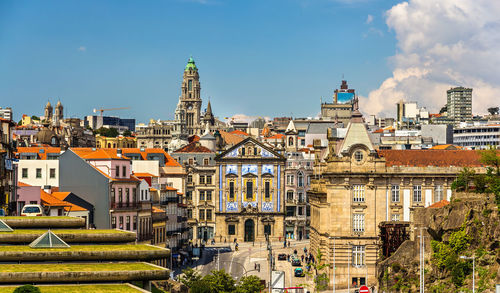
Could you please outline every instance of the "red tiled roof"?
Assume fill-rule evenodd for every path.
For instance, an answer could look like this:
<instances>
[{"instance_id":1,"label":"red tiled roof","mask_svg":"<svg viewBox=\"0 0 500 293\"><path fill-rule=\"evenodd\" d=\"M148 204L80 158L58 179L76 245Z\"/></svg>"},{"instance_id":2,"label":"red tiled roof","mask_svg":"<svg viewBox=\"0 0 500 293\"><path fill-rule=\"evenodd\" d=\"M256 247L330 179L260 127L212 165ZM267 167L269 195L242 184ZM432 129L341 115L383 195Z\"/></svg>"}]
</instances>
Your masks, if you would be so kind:
<instances>
[{"instance_id":1,"label":"red tiled roof","mask_svg":"<svg viewBox=\"0 0 500 293\"><path fill-rule=\"evenodd\" d=\"M209 149L201 145L199 142L195 141L195 142L190 143L187 145L178 150L177 150L173 153L211 153L213 152Z\"/></svg>"},{"instance_id":2,"label":"red tiled roof","mask_svg":"<svg viewBox=\"0 0 500 293\"><path fill-rule=\"evenodd\" d=\"M53 153L58 154L62 151L60 147L19 147L16 152L16 156L18 156L23 153L33 153L37 154L37 158L42 160L46 160L47 158L47 154L49 153ZM41 148L44 151L40 152Z\"/></svg>"},{"instance_id":3,"label":"red tiled roof","mask_svg":"<svg viewBox=\"0 0 500 293\"><path fill-rule=\"evenodd\" d=\"M451 150L462 149L462 147L451 144L446 144L442 145L437 145L432 147L431 150Z\"/></svg>"},{"instance_id":4,"label":"red tiled roof","mask_svg":"<svg viewBox=\"0 0 500 293\"><path fill-rule=\"evenodd\" d=\"M175 188L170 186L167 186L166 185L165 190L173 191L177 191L178 189Z\"/></svg>"},{"instance_id":5,"label":"red tiled roof","mask_svg":"<svg viewBox=\"0 0 500 293\"><path fill-rule=\"evenodd\" d=\"M137 172L139 173L134 172L133 175L137 177L159 177L155 175L154 175L150 173L143 173Z\"/></svg>"},{"instance_id":6,"label":"red tiled roof","mask_svg":"<svg viewBox=\"0 0 500 293\"><path fill-rule=\"evenodd\" d=\"M33 186L28 184L27 184L23 182L18 182L18 187L28 187Z\"/></svg>"},{"instance_id":7,"label":"red tiled roof","mask_svg":"<svg viewBox=\"0 0 500 293\"><path fill-rule=\"evenodd\" d=\"M102 148L94 151L88 152L85 154L80 155L82 158L90 160L97 159L105 159L124 160L130 160L129 158L124 155L119 156L117 153L117 149L109 148Z\"/></svg>"},{"instance_id":8,"label":"red tiled roof","mask_svg":"<svg viewBox=\"0 0 500 293\"><path fill-rule=\"evenodd\" d=\"M152 212L155 213L165 213L165 210L158 208L153 206L152 208Z\"/></svg>"},{"instance_id":9,"label":"red tiled roof","mask_svg":"<svg viewBox=\"0 0 500 293\"><path fill-rule=\"evenodd\" d=\"M125 154L127 153L140 154L142 159L145 160L147 159L147 154L151 153L152 154L156 154L160 153L164 155L165 159L165 166L176 167L180 167L181 165L176 161L166 152L162 149L158 148L144 148L142 152L140 148L123 148L121 152Z\"/></svg>"},{"instance_id":10,"label":"red tiled roof","mask_svg":"<svg viewBox=\"0 0 500 293\"><path fill-rule=\"evenodd\" d=\"M233 134L228 132L222 131L220 131L220 133L225 143L229 145L235 145L239 143L244 140L244 138L238 135Z\"/></svg>"},{"instance_id":11,"label":"red tiled roof","mask_svg":"<svg viewBox=\"0 0 500 293\"><path fill-rule=\"evenodd\" d=\"M419 167L432 166L447 167L451 166L462 167L477 167L482 166L479 160L480 156L477 151L461 150L378 150L378 154L386 159L386 166L412 166Z\"/></svg>"},{"instance_id":12,"label":"red tiled roof","mask_svg":"<svg viewBox=\"0 0 500 293\"><path fill-rule=\"evenodd\" d=\"M440 208L445 206L449 204L450 202L444 199L440 201L433 204L428 207L429 208Z\"/></svg>"},{"instance_id":13,"label":"red tiled roof","mask_svg":"<svg viewBox=\"0 0 500 293\"><path fill-rule=\"evenodd\" d=\"M249 134L240 130L235 130L229 133L231 134L243 136L249 136Z\"/></svg>"},{"instance_id":14,"label":"red tiled roof","mask_svg":"<svg viewBox=\"0 0 500 293\"><path fill-rule=\"evenodd\" d=\"M268 139L284 139L286 136L283 134L275 134L275 135L268 137L264 138L267 140Z\"/></svg>"},{"instance_id":15,"label":"red tiled roof","mask_svg":"<svg viewBox=\"0 0 500 293\"><path fill-rule=\"evenodd\" d=\"M54 196L46 192L42 189L40 191L40 196L42 204L46 206L50 206L61 207L70 206L69 203L65 202L66 201L61 200Z\"/></svg>"},{"instance_id":16,"label":"red tiled roof","mask_svg":"<svg viewBox=\"0 0 500 293\"><path fill-rule=\"evenodd\" d=\"M188 137L188 142L190 143L195 142L200 140L200 137L196 135L191 135L193 136Z\"/></svg>"},{"instance_id":17,"label":"red tiled roof","mask_svg":"<svg viewBox=\"0 0 500 293\"><path fill-rule=\"evenodd\" d=\"M75 204L65 201L65 198L71 193L69 192L52 192L52 196L62 201L68 205L65 208L64 206L65 211L86 211L88 210L84 208Z\"/></svg>"}]
</instances>

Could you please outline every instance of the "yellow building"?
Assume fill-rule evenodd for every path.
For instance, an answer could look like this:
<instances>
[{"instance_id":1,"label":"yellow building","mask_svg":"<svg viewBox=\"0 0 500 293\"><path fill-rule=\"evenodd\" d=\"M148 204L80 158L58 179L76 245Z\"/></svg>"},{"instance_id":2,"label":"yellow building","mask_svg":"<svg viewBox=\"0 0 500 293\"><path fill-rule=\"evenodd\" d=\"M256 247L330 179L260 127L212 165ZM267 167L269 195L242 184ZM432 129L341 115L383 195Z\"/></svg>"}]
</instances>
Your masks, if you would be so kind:
<instances>
[{"instance_id":1,"label":"yellow building","mask_svg":"<svg viewBox=\"0 0 500 293\"><path fill-rule=\"evenodd\" d=\"M97 134L96 137L96 147L99 148L136 148L137 146L137 138L135 137L125 137L121 135L120 135L116 137L107 137Z\"/></svg>"},{"instance_id":2,"label":"yellow building","mask_svg":"<svg viewBox=\"0 0 500 293\"><path fill-rule=\"evenodd\" d=\"M330 264L335 263L335 272L336 288L358 287L365 284L369 286L376 285L376 265L380 255L379 223L390 221L404 225L412 222L414 209L424 208L444 199L450 200L452 194L451 185L458 173L465 167L475 168L477 172L484 172L479 163L479 156L475 151L453 150L376 150L371 142L361 115L356 109L348 125L346 137L342 140L331 136L333 132L329 131L329 138L328 154L324 162L319 161L321 150L319 144L315 143L316 156L315 177L308 193L311 209L310 246L314 254L319 248ZM333 272L330 265L328 273L331 287L333 284Z\"/></svg>"}]
</instances>

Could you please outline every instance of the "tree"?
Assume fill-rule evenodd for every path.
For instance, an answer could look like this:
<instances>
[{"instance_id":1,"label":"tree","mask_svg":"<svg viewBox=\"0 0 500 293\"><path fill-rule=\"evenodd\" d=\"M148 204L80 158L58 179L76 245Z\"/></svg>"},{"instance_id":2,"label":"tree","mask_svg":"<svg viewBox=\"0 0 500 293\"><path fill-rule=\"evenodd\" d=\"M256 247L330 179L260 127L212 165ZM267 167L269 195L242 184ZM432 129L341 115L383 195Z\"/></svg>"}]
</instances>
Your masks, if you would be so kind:
<instances>
[{"instance_id":1,"label":"tree","mask_svg":"<svg viewBox=\"0 0 500 293\"><path fill-rule=\"evenodd\" d=\"M191 288L193 285L201 280L201 277L199 273L191 268L186 268L188 269L183 270L183 275L181 275L178 280L189 288Z\"/></svg>"},{"instance_id":2,"label":"tree","mask_svg":"<svg viewBox=\"0 0 500 293\"><path fill-rule=\"evenodd\" d=\"M237 293L258 293L265 289L265 287L261 282L260 278L256 276L245 276L241 278L240 282L237 287L236 290Z\"/></svg>"},{"instance_id":3,"label":"tree","mask_svg":"<svg viewBox=\"0 0 500 293\"><path fill-rule=\"evenodd\" d=\"M32 115L31 118L33 120L38 120L39 122L40 118L38 116Z\"/></svg>"},{"instance_id":4,"label":"tree","mask_svg":"<svg viewBox=\"0 0 500 293\"><path fill-rule=\"evenodd\" d=\"M128 137L130 137L132 135L131 131L127 129L127 131L126 129L123 133L123 136Z\"/></svg>"},{"instance_id":5,"label":"tree","mask_svg":"<svg viewBox=\"0 0 500 293\"><path fill-rule=\"evenodd\" d=\"M107 128L101 127L95 131L95 134L100 134L101 136L110 137L117 137L118 135L119 134L117 129L113 128Z\"/></svg>"},{"instance_id":6,"label":"tree","mask_svg":"<svg viewBox=\"0 0 500 293\"><path fill-rule=\"evenodd\" d=\"M315 291L319 291L326 290L328 286L329 280L328 274L323 270L330 265L327 264L322 262L322 256L323 256L319 248L318 249L315 258L315 262L310 262L307 264L313 268L313 272L306 272L310 277L314 278L314 287ZM305 287L308 284L304 284Z\"/></svg>"},{"instance_id":7,"label":"tree","mask_svg":"<svg viewBox=\"0 0 500 293\"><path fill-rule=\"evenodd\" d=\"M18 287L12 292L15 293L39 293L41 292L39 288L31 285L25 285Z\"/></svg>"},{"instance_id":8,"label":"tree","mask_svg":"<svg viewBox=\"0 0 500 293\"><path fill-rule=\"evenodd\" d=\"M499 113L499 107L491 107L486 110L491 114L489 115L498 115Z\"/></svg>"},{"instance_id":9,"label":"tree","mask_svg":"<svg viewBox=\"0 0 500 293\"><path fill-rule=\"evenodd\" d=\"M466 167L459 173L459 174L456 180L452 183L451 188L454 190L461 192L463 191L468 192L470 186L473 181L475 173L475 171Z\"/></svg>"},{"instance_id":10,"label":"tree","mask_svg":"<svg viewBox=\"0 0 500 293\"><path fill-rule=\"evenodd\" d=\"M447 105L444 106L440 109L439 114L441 114L447 112Z\"/></svg>"},{"instance_id":11,"label":"tree","mask_svg":"<svg viewBox=\"0 0 500 293\"><path fill-rule=\"evenodd\" d=\"M223 293L235 291L236 287L235 286L235 282L231 275L230 275L223 270L213 270L210 275L203 277L202 281L205 282L210 289L211 292Z\"/></svg>"}]
</instances>

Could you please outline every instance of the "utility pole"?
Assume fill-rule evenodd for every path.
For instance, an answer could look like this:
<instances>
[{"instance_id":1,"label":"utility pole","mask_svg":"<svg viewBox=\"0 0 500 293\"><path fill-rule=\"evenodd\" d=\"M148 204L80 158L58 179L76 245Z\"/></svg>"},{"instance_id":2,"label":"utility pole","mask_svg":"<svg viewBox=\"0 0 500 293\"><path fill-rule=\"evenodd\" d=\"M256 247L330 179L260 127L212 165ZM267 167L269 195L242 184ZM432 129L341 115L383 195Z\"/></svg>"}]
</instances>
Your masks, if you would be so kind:
<instances>
[{"instance_id":1,"label":"utility pole","mask_svg":"<svg viewBox=\"0 0 500 293\"><path fill-rule=\"evenodd\" d=\"M269 285L268 292L271 293L272 288L272 269L273 265L272 250L272 246L270 241L269 234L265 234L266 238L267 246L267 248L269 252L268 257L269 257L268 261L269 265Z\"/></svg>"}]
</instances>

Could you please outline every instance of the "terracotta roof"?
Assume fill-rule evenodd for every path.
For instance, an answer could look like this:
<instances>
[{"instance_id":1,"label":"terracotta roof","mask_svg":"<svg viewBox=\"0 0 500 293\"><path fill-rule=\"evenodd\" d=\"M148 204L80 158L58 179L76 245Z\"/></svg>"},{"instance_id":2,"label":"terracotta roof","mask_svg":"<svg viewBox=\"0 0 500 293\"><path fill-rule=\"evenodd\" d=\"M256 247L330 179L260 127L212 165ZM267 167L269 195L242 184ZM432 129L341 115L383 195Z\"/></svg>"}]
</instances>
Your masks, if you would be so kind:
<instances>
[{"instance_id":1,"label":"terracotta roof","mask_svg":"<svg viewBox=\"0 0 500 293\"><path fill-rule=\"evenodd\" d=\"M432 147L431 150L453 150L462 149L462 147L451 144L446 144L442 145L437 145Z\"/></svg>"},{"instance_id":2,"label":"terracotta roof","mask_svg":"<svg viewBox=\"0 0 500 293\"><path fill-rule=\"evenodd\" d=\"M435 118L440 117L443 115L441 114L429 114L429 117L433 118L431 117L437 117Z\"/></svg>"},{"instance_id":3,"label":"terracotta roof","mask_svg":"<svg viewBox=\"0 0 500 293\"><path fill-rule=\"evenodd\" d=\"M195 142L190 143L182 148L175 151L174 153L213 153L211 150L201 145L199 142L195 141Z\"/></svg>"},{"instance_id":4,"label":"terracotta roof","mask_svg":"<svg viewBox=\"0 0 500 293\"><path fill-rule=\"evenodd\" d=\"M65 211L86 211L88 210L84 208L75 204L65 201L63 200L71 193L69 192L53 192L51 195L56 198L62 201L68 205L65 207L64 208Z\"/></svg>"},{"instance_id":5,"label":"terracotta roof","mask_svg":"<svg viewBox=\"0 0 500 293\"><path fill-rule=\"evenodd\" d=\"M48 153L55 154L60 154L61 150L61 148L57 147L20 147L17 149L16 156L18 156L24 153L33 153L37 154L37 158L42 160L46 160L47 159L47 155ZM39 151L42 150L42 152Z\"/></svg>"},{"instance_id":6,"label":"terracotta roof","mask_svg":"<svg viewBox=\"0 0 500 293\"><path fill-rule=\"evenodd\" d=\"M195 142L200 140L200 137L196 135L191 135L193 136L188 137L188 142L190 143Z\"/></svg>"},{"instance_id":7,"label":"terracotta roof","mask_svg":"<svg viewBox=\"0 0 500 293\"><path fill-rule=\"evenodd\" d=\"M386 166L414 166L419 167L432 166L447 167L451 166L462 167L477 167L482 166L479 160L480 156L477 151L461 150L378 150L378 154L386 159Z\"/></svg>"},{"instance_id":8,"label":"terracotta roof","mask_svg":"<svg viewBox=\"0 0 500 293\"><path fill-rule=\"evenodd\" d=\"M167 186L166 185L165 190L173 191L177 191L178 189L175 188L170 186Z\"/></svg>"},{"instance_id":9,"label":"terracotta roof","mask_svg":"<svg viewBox=\"0 0 500 293\"><path fill-rule=\"evenodd\" d=\"M33 186L28 184L27 184L23 182L18 182L18 187L26 187Z\"/></svg>"},{"instance_id":10,"label":"terracotta roof","mask_svg":"<svg viewBox=\"0 0 500 293\"><path fill-rule=\"evenodd\" d=\"M444 199L442 200L437 202L427 207L430 208L441 208L449 204L450 202Z\"/></svg>"},{"instance_id":11,"label":"terracotta roof","mask_svg":"<svg viewBox=\"0 0 500 293\"><path fill-rule=\"evenodd\" d=\"M222 131L220 131L220 133L225 143L229 145L235 145L239 143L244 140L244 138L238 135L232 134L228 132Z\"/></svg>"},{"instance_id":12,"label":"terracotta roof","mask_svg":"<svg viewBox=\"0 0 500 293\"><path fill-rule=\"evenodd\" d=\"M181 192L177 192L177 195L183 195L183 193Z\"/></svg>"},{"instance_id":13,"label":"terracotta roof","mask_svg":"<svg viewBox=\"0 0 500 293\"><path fill-rule=\"evenodd\" d=\"M152 188L148 189L152 192L156 192L158 190L154 188Z\"/></svg>"},{"instance_id":14,"label":"terracotta roof","mask_svg":"<svg viewBox=\"0 0 500 293\"><path fill-rule=\"evenodd\" d=\"M158 208L153 206L152 208L152 212L155 213L165 213L165 210Z\"/></svg>"},{"instance_id":15,"label":"terracotta roof","mask_svg":"<svg viewBox=\"0 0 500 293\"><path fill-rule=\"evenodd\" d=\"M134 171L133 175L137 177L159 177L155 175L152 175L154 174L143 172L145 173L139 173L141 172L135 173Z\"/></svg>"},{"instance_id":16,"label":"terracotta roof","mask_svg":"<svg viewBox=\"0 0 500 293\"><path fill-rule=\"evenodd\" d=\"M375 133L382 133L386 131L391 132L395 132L395 130L393 126L386 126L388 127L378 129L372 132Z\"/></svg>"},{"instance_id":17,"label":"terracotta roof","mask_svg":"<svg viewBox=\"0 0 500 293\"><path fill-rule=\"evenodd\" d=\"M41 201L43 205L48 206L61 207L70 206L69 203L65 202L66 201L61 200L54 196L46 192L42 189L40 191L40 195Z\"/></svg>"},{"instance_id":18,"label":"terracotta roof","mask_svg":"<svg viewBox=\"0 0 500 293\"><path fill-rule=\"evenodd\" d=\"M147 160L147 154L156 154L160 153L164 155L165 159L165 166L176 167L180 167L181 165L176 161L166 152L162 149L158 148L144 148L142 152L140 148L123 148L121 153L128 154L140 154L142 159L143 160Z\"/></svg>"},{"instance_id":19,"label":"terracotta roof","mask_svg":"<svg viewBox=\"0 0 500 293\"><path fill-rule=\"evenodd\" d=\"M275 135L268 137L264 138L267 140L268 139L284 139L286 136L283 134L275 134Z\"/></svg>"},{"instance_id":20,"label":"terracotta roof","mask_svg":"<svg viewBox=\"0 0 500 293\"><path fill-rule=\"evenodd\" d=\"M117 149L107 148L102 148L94 151L88 152L86 154L82 154L81 157L85 159L91 160L98 159L105 159L124 160L130 160L129 158L124 155L119 156L117 153Z\"/></svg>"},{"instance_id":21,"label":"terracotta roof","mask_svg":"<svg viewBox=\"0 0 500 293\"><path fill-rule=\"evenodd\" d=\"M231 133L231 134L243 136L249 136L249 134L240 130L235 130L229 133Z\"/></svg>"}]
</instances>

